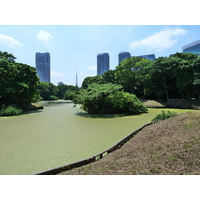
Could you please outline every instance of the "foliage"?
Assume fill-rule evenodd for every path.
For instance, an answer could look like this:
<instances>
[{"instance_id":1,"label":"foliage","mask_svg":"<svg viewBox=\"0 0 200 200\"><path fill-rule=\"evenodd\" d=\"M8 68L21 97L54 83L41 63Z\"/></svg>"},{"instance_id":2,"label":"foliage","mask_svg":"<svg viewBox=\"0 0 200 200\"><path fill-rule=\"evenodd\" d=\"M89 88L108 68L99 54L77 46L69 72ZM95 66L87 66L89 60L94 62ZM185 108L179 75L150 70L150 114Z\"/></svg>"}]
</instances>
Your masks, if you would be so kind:
<instances>
[{"instance_id":1,"label":"foliage","mask_svg":"<svg viewBox=\"0 0 200 200\"><path fill-rule=\"evenodd\" d=\"M127 92L119 91L118 91L115 93L110 95L106 98L107 104L108 102L109 107L108 107L110 111L108 112L115 113L120 113L137 114L144 113L148 111L146 107L138 100L136 96Z\"/></svg>"},{"instance_id":2,"label":"foliage","mask_svg":"<svg viewBox=\"0 0 200 200\"><path fill-rule=\"evenodd\" d=\"M60 99L66 99L66 95L65 94L73 91L77 91L80 89L76 86L70 85L60 84L62 85L58 85L57 88L58 89L57 93L57 97Z\"/></svg>"},{"instance_id":3,"label":"foliage","mask_svg":"<svg viewBox=\"0 0 200 200\"><path fill-rule=\"evenodd\" d=\"M74 99L73 99L75 104L82 104L82 108L86 111L91 114L102 114L123 113L136 114L140 113L148 111L147 110L139 101L136 97L135 95L131 95L131 94L120 91L118 91L122 89L122 87L123 86L110 83L104 84L98 84L94 83L90 85L89 85L87 89L82 89L76 94Z\"/></svg>"},{"instance_id":4,"label":"foliage","mask_svg":"<svg viewBox=\"0 0 200 200\"><path fill-rule=\"evenodd\" d=\"M106 113L107 110L106 97L114 93L122 88L122 86L109 83L107 84L100 84L94 83L90 85L89 85L87 89L82 89L78 92L73 100L75 104L82 104L82 108L86 111L91 114L101 114Z\"/></svg>"},{"instance_id":5,"label":"foliage","mask_svg":"<svg viewBox=\"0 0 200 200\"><path fill-rule=\"evenodd\" d=\"M0 111L0 116L9 116L18 115L22 114L22 109L20 109L14 106L7 106L7 107L4 105L3 105Z\"/></svg>"},{"instance_id":6,"label":"foliage","mask_svg":"<svg viewBox=\"0 0 200 200\"><path fill-rule=\"evenodd\" d=\"M86 89L89 85L93 83L104 84L104 80L102 76L100 75L96 75L98 76L91 77L87 77L83 80L82 87L84 89Z\"/></svg>"},{"instance_id":7,"label":"foliage","mask_svg":"<svg viewBox=\"0 0 200 200\"><path fill-rule=\"evenodd\" d=\"M138 95L139 94L143 91L143 83L145 76L143 69L148 65L154 62L145 58L137 57L131 57L124 60L116 67L115 76L118 81L118 83L122 85L125 91L129 92L130 93Z\"/></svg>"},{"instance_id":8,"label":"foliage","mask_svg":"<svg viewBox=\"0 0 200 200\"><path fill-rule=\"evenodd\" d=\"M109 70L105 72L104 73L102 76L104 84L105 83L109 83L109 82L114 84L118 84L118 82L115 75L116 71L117 70Z\"/></svg>"},{"instance_id":9,"label":"foliage","mask_svg":"<svg viewBox=\"0 0 200 200\"><path fill-rule=\"evenodd\" d=\"M14 55L7 52L4 52L0 51L0 59L4 59L10 61L15 62L16 57Z\"/></svg>"},{"instance_id":10,"label":"foliage","mask_svg":"<svg viewBox=\"0 0 200 200\"><path fill-rule=\"evenodd\" d=\"M147 88L146 90L146 94L144 95L150 95L156 98L156 97L160 99L168 99L173 96L175 98L177 94L176 80L178 59L175 57L168 57L170 58L164 57L159 57L159 58L155 60L152 64L147 66L145 69L145 71L148 75L146 82L145 88Z\"/></svg>"},{"instance_id":11,"label":"foliage","mask_svg":"<svg viewBox=\"0 0 200 200\"><path fill-rule=\"evenodd\" d=\"M54 84L47 82L39 82L38 89L40 95L43 99L44 100L55 100L55 97L53 97L57 95L57 88ZM57 97L56 99L58 99Z\"/></svg>"},{"instance_id":12,"label":"foliage","mask_svg":"<svg viewBox=\"0 0 200 200\"><path fill-rule=\"evenodd\" d=\"M64 99L67 100L73 100L74 96L76 95L77 91L69 90L67 90L64 95Z\"/></svg>"},{"instance_id":13,"label":"foliage","mask_svg":"<svg viewBox=\"0 0 200 200\"><path fill-rule=\"evenodd\" d=\"M0 105L11 105L15 104L19 106L23 106L24 104L28 104L33 101L37 100L38 97L37 86L39 79L37 75L36 76L36 72L35 68L25 64L19 63L12 61L2 58L4 59L0 59Z\"/></svg>"},{"instance_id":14,"label":"foliage","mask_svg":"<svg viewBox=\"0 0 200 200\"><path fill-rule=\"evenodd\" d=\"M167 119L176 115L178 114L176 112L168 111L164 112L166 111L162 110L161 113L156 116L152 121L153 122L158 122L158 121Z\"/></svg>"}]
</instances>

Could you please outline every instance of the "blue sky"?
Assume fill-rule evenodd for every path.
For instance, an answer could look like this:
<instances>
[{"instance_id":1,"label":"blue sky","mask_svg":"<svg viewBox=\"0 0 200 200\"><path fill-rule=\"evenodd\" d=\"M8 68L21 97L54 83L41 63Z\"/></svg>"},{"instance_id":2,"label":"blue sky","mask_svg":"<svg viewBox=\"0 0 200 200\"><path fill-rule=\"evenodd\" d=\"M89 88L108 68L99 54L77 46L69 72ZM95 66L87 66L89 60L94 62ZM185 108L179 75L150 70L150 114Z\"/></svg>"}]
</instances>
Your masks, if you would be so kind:
<instances>
[{"instance_id":1,"label":"blue sky","mask_svg":"<svg viewBox=\"0 0 200 200\"><path fill-rule=\"evenodd\" d=\"M17 57L17 62L21 62L35 67L35 52L49 52L51 57L51 82L56 85L60 81L61 81L69 85L75 85L76 81L76 70L78 75L78 84L81 86L83 79L88 76L96 76L97 53L109 52L110 58L110 69L114 69L118 64L118 54L123 51L127 51L136 56L154 53L156 57L165 56L182 51L182 46L186 45L192 42L200 39L200 25L0 25L0 50L9 52Z\"/></svg>"}]
</instances>

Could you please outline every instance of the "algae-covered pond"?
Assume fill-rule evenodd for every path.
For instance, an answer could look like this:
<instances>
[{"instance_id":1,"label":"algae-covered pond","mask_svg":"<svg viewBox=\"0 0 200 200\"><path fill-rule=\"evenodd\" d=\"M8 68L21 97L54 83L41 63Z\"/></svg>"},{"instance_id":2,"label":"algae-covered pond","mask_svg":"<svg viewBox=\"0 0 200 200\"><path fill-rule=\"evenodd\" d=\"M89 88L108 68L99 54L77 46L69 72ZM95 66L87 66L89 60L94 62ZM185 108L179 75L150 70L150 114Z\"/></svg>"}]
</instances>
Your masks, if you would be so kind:
<instances>
[{"instance_id":1,"label":"algae-covered pond","mask_svg":"<svg viewBox=\"0 0 200 200\"><path fill-rule=\"evenodd\" d=\"M73 108L73 103L64 103L60 104L53 104L49 107L45 107L44 110L32 112L23 115L11 117L0 117L0 174L33 174L48 169L63 165L89 157L90 157L108 148L127 135L144 124L150 122L163 109L149 109L148 113L136 116L115 117L111 116L98 118L91 118L84 114L79 113L81 110L77 107ZM186 111L184 110L174 110L179 113Z\"/></svg>"}]
</instances>

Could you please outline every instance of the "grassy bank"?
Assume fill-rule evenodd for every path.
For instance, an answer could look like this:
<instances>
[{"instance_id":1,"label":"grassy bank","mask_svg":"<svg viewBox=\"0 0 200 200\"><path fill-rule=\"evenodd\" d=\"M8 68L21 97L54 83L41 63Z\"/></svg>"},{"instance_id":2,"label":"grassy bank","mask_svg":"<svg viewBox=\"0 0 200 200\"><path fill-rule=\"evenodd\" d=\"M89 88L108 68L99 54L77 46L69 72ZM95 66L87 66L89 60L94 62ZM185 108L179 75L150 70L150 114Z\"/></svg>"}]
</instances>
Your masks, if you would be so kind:
<instances>
[{"instance_id":1,"label":"grassy bank","mask_svg":"<svg viewBox=\"0 0 200 200\"><path fill-rule=\"evenodd\" d=\"M145 128L130 140L123 146L121 148L110 154L101 160L85 166L61 173L62 174L74 174L78 175L85 174L114 174L118 175L135 174L143 174L147 175L160 174L200 174L200 125L199 123L200 119L200 114L197 110L193 112L187 112L149 126Z\"/></svg>"},{"instance_id":2,"label":"grassy bank","mask_svg":"<svg viewBox=\"0 0 200 200\"><path fill-rule=\"evenodd\" d=\"M0 116L11 116L18 115L22 114L23 111L21 111L23 110L14 106L4 106L4 104L1 108L0 112Z\"/></svg>"},{"instance_id":3,"label":"grassy bank","mask_svg":"<svg viewBox=\"0 0 200 200\"><path fill-rule=\"evenodd\" d=\"M2 105L0 111L0 116L14 116L23 114L23 112L29 111L40 110L38 109L43 109L43 106L41 104L35 103L31 103L28 105L21 106L21 108L20 108L16 106L8 106Z\"/></svg>"}]
</instances>

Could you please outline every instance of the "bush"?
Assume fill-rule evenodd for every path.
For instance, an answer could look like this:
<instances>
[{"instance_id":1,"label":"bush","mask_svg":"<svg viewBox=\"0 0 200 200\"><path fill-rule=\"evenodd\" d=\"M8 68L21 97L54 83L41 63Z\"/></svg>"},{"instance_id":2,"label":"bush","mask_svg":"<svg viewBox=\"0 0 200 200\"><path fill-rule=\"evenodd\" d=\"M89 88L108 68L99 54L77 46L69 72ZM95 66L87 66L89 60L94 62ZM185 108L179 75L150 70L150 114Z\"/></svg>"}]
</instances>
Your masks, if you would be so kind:
<instances>
[{"instance_id":1,"label":"bush","mask_svg":"<svg viewBox=\"0 0 200 200\"><path fill-rule=\"evenodd\" d=\"M0 116L9 116L18 115L22 114L22 110L13 106L9 106L7 107L3 105L1 110L0 111Z\"/></svg>"},{"instance_id":2,"label":"bush","mask_svg":"<svg viewBox=\"0 0 200 200\"><path fill-rule=\"evenodd\" d=\"M50 95L49 99L47 100L58 100L58 97L54 96L55 95Z\"/></svg>"},{"instance_id":3,"label":"bush","mask_svg":"<svg viewBox=\"0 0 200 200\"><path fill-rule=\"evenodd\" d=\"M176 115L178 114L176 112L168 111L164 112L166 111L162 110L161 113L156 116L152 121L153 122L158 122L158 121L167 119Z\"/></svg>"},{"instance_id":4,"label":"bush","mask_svg":"<svg viewBox=\"0 0 200 200\"><path fill-rule=\"evenodd\" d=\"M122 87L123 86L110 83L106 84L96 84L92 83L94 84L89 85L87 89L83 89L78 92L73 100L75 104L82 104L82 108L90 114L111 114L120 113L133 114L137 114L147 112L147 108L138 100L136 96L126 92L120 91L118 91L122 89Z\"/></svg>"},{"instance_id":5,"label":"bush","mask_svg":"<svg viewBox=\"0 0 200 200\"><path fill-rule=\"evenodd\" d=\"M117 91L116 93L109 95L106 99L108 107L108 111L112 113L121 113L134 114L138 114L143 113L148 111L146 107L138 100L136 96L127 92Z\"/></svg>"}]
</instances>

